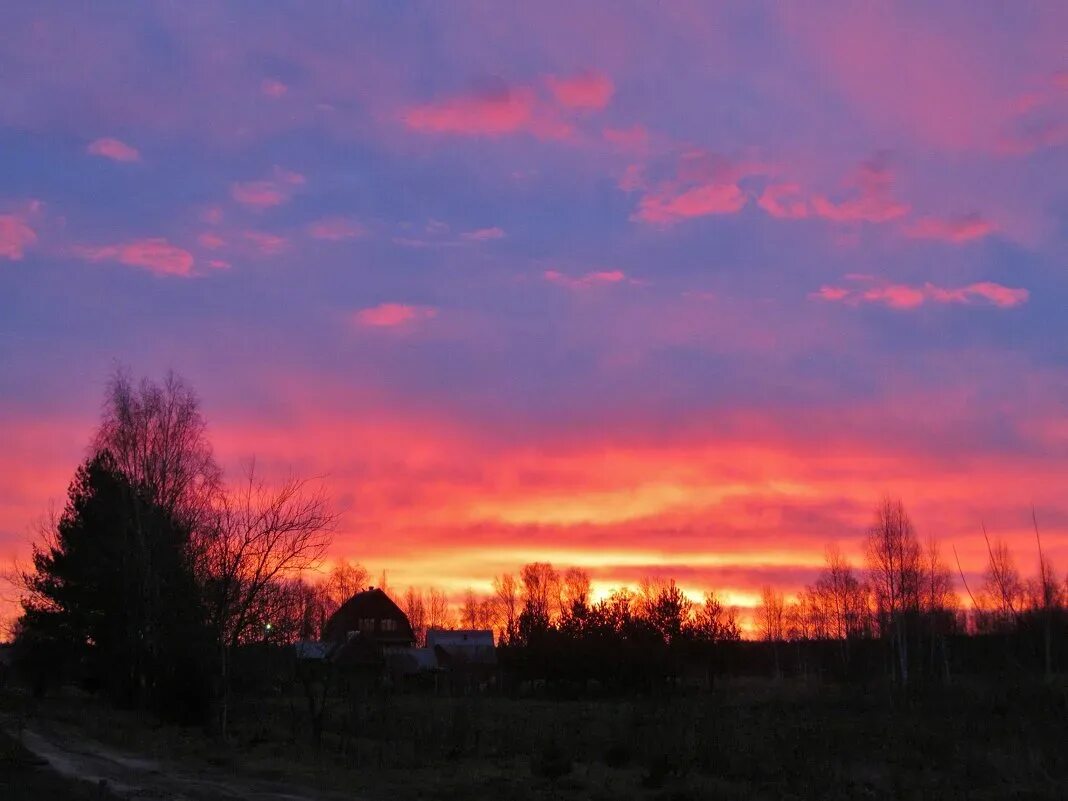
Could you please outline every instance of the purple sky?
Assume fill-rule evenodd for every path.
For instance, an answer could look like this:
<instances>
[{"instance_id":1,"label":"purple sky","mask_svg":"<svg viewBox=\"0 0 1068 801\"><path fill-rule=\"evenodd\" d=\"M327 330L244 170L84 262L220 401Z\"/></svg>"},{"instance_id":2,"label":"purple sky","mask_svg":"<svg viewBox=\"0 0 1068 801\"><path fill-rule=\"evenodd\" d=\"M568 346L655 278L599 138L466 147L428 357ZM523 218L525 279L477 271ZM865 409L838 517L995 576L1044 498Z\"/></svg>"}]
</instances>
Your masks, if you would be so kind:
<instances>
[{"instance_id":1,"label":"purple sky","mask_svg":"<svg viewBox=\"0 0 1068 801\"><path fill-rule=\"evenodd\" d=\"M325 474L343 518L333 554L389 569L394 582L484 587L493 573L537 557L589 567L603 587L658 572L678 576L689 591L715 586L745 605L765 580L796 591L834 540L855 556L873 505L885 492L902 496L922 532L956 545L969 570L982 567L979 521L1016 544L1023 569L1032 569L1030 510L1034 503L1052 554L1068 567L1068 273L1068 7L1063 3L492 3L249 3L23 3L0 11L0 440L0 557L25 558L31 522L62 494L91 434L106 379L117 363L156 377L173 367L199 390L221 461L232 471L254 453L269 470Z\"/></svg>"}]
</instances>

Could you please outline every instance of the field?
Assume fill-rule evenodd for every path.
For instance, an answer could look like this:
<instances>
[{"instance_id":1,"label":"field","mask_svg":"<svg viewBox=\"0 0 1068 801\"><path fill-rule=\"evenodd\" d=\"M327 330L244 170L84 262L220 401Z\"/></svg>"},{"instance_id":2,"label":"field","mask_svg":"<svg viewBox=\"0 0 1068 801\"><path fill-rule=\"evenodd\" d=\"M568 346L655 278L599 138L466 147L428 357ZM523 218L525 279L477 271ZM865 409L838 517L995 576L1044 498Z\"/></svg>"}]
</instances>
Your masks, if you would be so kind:
<instances>
[{"instance_id":1,"label":"field","mask_svg":"<svg viewBox=\"0 0 1068 801\"><path fill-rule=\"evenodd\" d=\"M894 699L884 687L844 688L811 683L723 682L713 694L620 700L568 701L484 697L446 698L398 695L337 704L330 708L321 749L314 748L300 698L245 699L236 709L230 741L222 743L199 730L161 726L132 713L115 712L76 694L42 702L32 713L31 722L57 737L84 738L187 769L202 767L262 783L279 782L322 794L374 799L691 799L1062 799L1068 796L1068 695L1063 685L961 684L922 698Z\"/></svg>"}]
</instances>

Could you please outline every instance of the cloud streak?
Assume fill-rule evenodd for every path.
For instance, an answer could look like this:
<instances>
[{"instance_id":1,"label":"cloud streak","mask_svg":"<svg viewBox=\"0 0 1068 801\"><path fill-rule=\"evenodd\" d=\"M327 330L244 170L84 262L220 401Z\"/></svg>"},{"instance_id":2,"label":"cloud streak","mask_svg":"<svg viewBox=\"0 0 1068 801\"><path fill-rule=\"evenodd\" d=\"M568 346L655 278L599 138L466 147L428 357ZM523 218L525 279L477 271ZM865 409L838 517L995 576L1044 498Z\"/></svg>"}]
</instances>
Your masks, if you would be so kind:
<instances>
[{"instance_id":1,"label":"cloud streak","mask_svg":"<svg viewBox=\"0 0 1068 801\"><path fill-rule=\"evenodd\" d=\"M117 139L111 138L100 138L90 143L86 148L89 154L119 162L138 162L142 159L139 150Z\"/></svg>"},{"instance_id":2,"label":"cloud streak","mask_svg":"<svg viewBox=\"0 0 1068 801\"><path fill-rule=\"evenodd\" d=\"M353 316L354 321L359 327L385 329L408 328L419 322L429 320L437 316L437 309L433 307L412 305L392 302L386 302L379 305L358 310Z\"/></svg>"},{"instance_id":3,"label":"cloud streak","mask_svg":"<svg viewBox=\"0 0 1068 801\"><path fill-rule=\"evenodd\" d=\"M118 244L93 246L87 245L74 247L74 253L84 259L91 262L109 261L136 268L145 270L159 276L172 277L189 277L193 274L194 256L184 249L174 245L164 238L146 238Z\"/></svg>"},{"instance_id":4,"label":"cloud streak","mask_svg":"<svg viewBox=\"0 0 1068 801\"><path fill-rule=\"evenodd\" d=\"M915 285L878 282L871 279L856 277L853 281L861 286L825 285L811 295L813 299L830 302L838 302L850 305L871 304L882 305L895 310L912 310L927 304L945 304L966 305L983 304L1003 308L1011 308L1026 303L1031 294L1024 288L1012 288L993 282L979 282L960 287L943 287L930 283Z\"/></svg>"}]
</instances>

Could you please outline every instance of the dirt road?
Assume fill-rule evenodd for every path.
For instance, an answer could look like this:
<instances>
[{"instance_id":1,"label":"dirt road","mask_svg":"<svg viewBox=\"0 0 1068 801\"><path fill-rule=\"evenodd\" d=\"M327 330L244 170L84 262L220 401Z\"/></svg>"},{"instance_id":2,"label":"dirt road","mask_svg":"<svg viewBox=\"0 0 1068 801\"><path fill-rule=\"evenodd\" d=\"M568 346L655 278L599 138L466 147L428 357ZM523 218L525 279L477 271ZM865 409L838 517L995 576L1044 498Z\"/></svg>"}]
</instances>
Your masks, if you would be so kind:
<instances>
[{"instance_id":1,"label":"dirt road","mask_svg":"<svg viewBox=\"0 0 1068 801\"><path fill-rule=\"evenodd\" d=\"M46 762L51 769L60 775L102 786L113 796L131 801L281 801L356 801L357 796L322 792L288 785L283 782L262 780L237 775L214 768L196 769L123 752L102 744L67 732L60 733L31 726L22 732L22 742L27 749Z\"/></svg>"}]
</instances>

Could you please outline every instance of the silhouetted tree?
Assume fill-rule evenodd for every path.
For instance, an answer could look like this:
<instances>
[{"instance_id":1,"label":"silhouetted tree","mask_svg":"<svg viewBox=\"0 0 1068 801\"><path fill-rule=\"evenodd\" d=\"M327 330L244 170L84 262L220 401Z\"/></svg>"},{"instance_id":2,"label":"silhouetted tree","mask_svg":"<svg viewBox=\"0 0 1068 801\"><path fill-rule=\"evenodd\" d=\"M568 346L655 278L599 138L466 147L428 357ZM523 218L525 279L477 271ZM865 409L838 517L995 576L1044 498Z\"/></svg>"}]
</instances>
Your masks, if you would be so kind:
<instances>
[{"instance_id":1,"label":"silhouetted tree","mask_svg":"<svg viewBox=\"0 0 1068 801\"><path fill-rule=\"evenodd\" d=\"M901 501L887 498L877 508L874 522L868 531L867 546L867 558L881 635L891 644L894 653L898 679L903 684L908 684L909 650L909 621L915 618L919 610L922 575L922 553L912 523Z\"/></svg>"},{"instance_id":2,"label":"silhouetted tree","mask_svg":"<svg viewBox=\"0 0 1068 801\"><path fill-rule=\"evenodd\" d=\"M338 560L331 569L324 583L326 595L331 607L331 613L335 611L355 594L367 588L370 575L367 569L361 563L344 560Z\"/></svg>"},{"instance_id":3,"label":"silhouetted tree","mask_svg":"<svg viewBox=\"0 0 1068 801\"><path fill-rule=\"evenodd\" d=\"M272 591L277 582L297 576L318 564L330 543L330 531L336 518L331 511L324 491L303 479L288 479L274 489L256 478L254 463L249 467L242 488L224 498L215 531L206 548L206 597L210 620L220 648L222 691L220 725L224 735L227 730L230 652L239 644L260 639L267 626L274 625L270 617Z\"/></svg>"},{"instance_id":4,"label":"silhouetted tree","mask_svg":"<svg viewBox=\"0 0 1068 801\"><path fill-rule=\"evenodd\" d=\"M506 573L494 578L493 582L497 623L496 627L498 642L509 644L513 643L518 635L518 622L520 611L519 589L513 574Z\"/></svg>"},{"instance_id":5,"label":"silhouetted tree","mask_svg":"<svg viewBox=\"0 0 1068 801\"><path fill-rule=\"evenodd\" d=\"M152 490L133 486L108 450L97 453L79 468L69 490L67 505L54 528L33 549L33 570L24 576L26 590L20 632L27 642L45 649L69 668L78 668L84 679L104 688L119 703L150 704L166 714L195 714L204 696L196 697L197 681L206 678L207 668L195 661L207 639L189 544L190 529L153 500Z\"/></svg>"}]
</instances>

